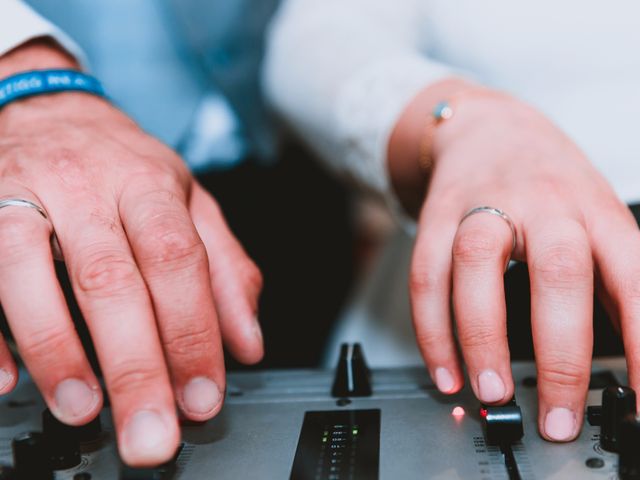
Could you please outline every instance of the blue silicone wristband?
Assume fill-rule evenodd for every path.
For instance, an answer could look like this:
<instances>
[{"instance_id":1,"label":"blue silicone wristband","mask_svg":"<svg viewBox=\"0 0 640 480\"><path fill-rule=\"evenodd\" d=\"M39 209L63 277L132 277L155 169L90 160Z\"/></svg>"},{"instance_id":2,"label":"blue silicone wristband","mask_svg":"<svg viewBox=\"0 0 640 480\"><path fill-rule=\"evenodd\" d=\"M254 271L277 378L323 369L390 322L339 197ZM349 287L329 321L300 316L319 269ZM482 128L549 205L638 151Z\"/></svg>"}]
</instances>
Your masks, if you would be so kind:
<instances>
[{"instance_id":1,"label":"blue silicone wristband","mask_svg":"<svg viewBox=\"0 0 640 480\"><path fill-rule=\"evenodd\" d=\"M104 89L99 81L93 77L75 70L66 70L56 69L54 70L39 70L23 72L9 77L0 81L0 108L16 100L37 95L67 91L81 91L101 97L105 97Z\"/></svg>"}]
</instances>

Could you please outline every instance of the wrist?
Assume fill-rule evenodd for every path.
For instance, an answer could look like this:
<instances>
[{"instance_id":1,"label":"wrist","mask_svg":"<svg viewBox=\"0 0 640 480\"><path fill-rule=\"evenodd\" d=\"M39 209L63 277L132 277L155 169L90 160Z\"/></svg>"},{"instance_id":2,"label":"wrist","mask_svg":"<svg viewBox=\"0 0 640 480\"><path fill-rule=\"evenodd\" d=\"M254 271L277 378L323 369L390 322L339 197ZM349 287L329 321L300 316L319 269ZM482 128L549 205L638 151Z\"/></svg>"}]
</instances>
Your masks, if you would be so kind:
<instances>
[{"instance_id":1,"label":"wrist","mask_svg":"<svg viewBox=\"0 0 640 480\"><path fill-rule=\"evenodd\" d=\"M88 93L72 91L65 91L44 95L39 95L22 99L7 105L0 110L0 136L24 131L24 126L29 123L34 129L36 125L67 124L85 125L91 123L107 124L111 120L133 124L135 123L105 99Z\"/></svg>"},{"instance_id":2,"label":"wrist","mask_svg":"<svg viewBox=\"0 0 640 480\"><path fill-rule=\"evenodd\" d=\"M483 89L474 91L466 92L455 101L451 108L453 112L451 118L439 125L433 139L431 147L434 158L440 158L449 147L463 139L476 134L481 135L489 128L493 129L497 128L505 129L505 122L511 126L515 126L524 120L529 126L533 116L543 118L536 110L508 94L493 90Z\"/></svg>"},{"instance_id":3,"label":"wrist","mask_svg":"<svg viewBox=\"0 0 640 480\"><path fill-rule=\"evenodd\" d=\"M388 147L387 165L392 187L396 196L407 213L415 217L419 212L425 196L430 177L429 172L424 167L423 155L425 147L432 149L433 145L425 146L425 135L434 136L435 132L426 130L435 127L429 122L433 117L433 112L436 106L443 101L463 92L475 90L482 88L464 79L451 77L431 85L420 92L404 110L391 135Z\"/></svg>"},{"instance_id":4,"label":"wrist","mask_svg":"<svg viewBox=\"0 0 640 480\"><path fill-rule=\"evenodd\" d=\"M47 38L40 38L25 43L8 52L0 57L0 80L21 72L32 70L51 69L74 69L79 70L80 66L68 53L58 46L56 42Z\"/></svg>"},{"instance_id":5,"label":"wrist","mask_svg":"<svg viewBox=\"0 0 640 480\"><path fill-rule=\"evenodd\" d=\"M120 112L102 97L89 93L72 90L47 92L43 94L23 97L4 106L0 110L0 125L6 133L8 127L14 126L18 128L26 121L35 120L41 117L50 119L58 117L66 119L87 117L88 118L107 113ZM0 80L19 74L31 71L50 70L80 70L79 64L50 38L40 38L26 43L12 50L4 55L0 56Z\"/></svg>"}]
</instances>

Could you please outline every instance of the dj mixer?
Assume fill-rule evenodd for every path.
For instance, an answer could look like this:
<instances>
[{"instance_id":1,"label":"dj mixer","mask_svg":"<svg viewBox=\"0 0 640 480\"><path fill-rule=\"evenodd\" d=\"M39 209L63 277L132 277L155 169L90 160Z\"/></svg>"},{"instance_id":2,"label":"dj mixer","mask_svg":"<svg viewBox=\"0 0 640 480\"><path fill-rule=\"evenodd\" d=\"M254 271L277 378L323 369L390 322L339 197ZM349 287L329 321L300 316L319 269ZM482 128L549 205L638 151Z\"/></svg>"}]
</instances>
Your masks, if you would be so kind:
<instances>
[{"instance_id":1,"label":"dj mixer","mask_svg":"<svg viewBox=\"0 0 640 480\"><path fill-rule=\"evenodd\" d=\"M216 418L203 424L183 422L181 447L173 460L157 468L135 469L123 465L117 454L109 407L105 407L98 418L84 427L68 427L58 422L46 409L33 383L25 376L14 391L0 400L0 480L47 479L84 480L144 480L267 479L317 480L370 479L480 479L640 479L640 424L636 418L636 394L627 387L624 359L598 360L594 362L584 426L577 441L558 445L542 440L536 429L536 371L533 363L513 363L516 397L504 407L482 407L467 387L453 397L439 394L423 367L369 370L359 345L344 345L335 371L323 370L260 371L229 374L226 405Z\"/></svg>"}]
</instances>

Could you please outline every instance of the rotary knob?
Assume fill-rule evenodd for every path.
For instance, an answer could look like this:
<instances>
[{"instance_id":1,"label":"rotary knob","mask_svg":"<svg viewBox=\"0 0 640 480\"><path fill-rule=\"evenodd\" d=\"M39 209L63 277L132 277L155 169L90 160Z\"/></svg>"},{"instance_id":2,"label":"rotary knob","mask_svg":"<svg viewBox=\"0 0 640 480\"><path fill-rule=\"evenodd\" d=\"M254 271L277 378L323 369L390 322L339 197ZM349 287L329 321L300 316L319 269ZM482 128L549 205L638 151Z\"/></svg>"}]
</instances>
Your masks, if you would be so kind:
<instances>
[{"instance_id":1,"label":"rotary knob","mask_svg":"<svg viewBox=\"0 0 640 480\"><path fill-rule=\"evenodd\" d=\"M46 445L46 449L50 459L51 465L54 470L68 469L78 465L81 461L79 440L76 429L77 427L70 426L60 422L47 408L42 415L43 432Z\"/></svg>"},{"instance_id":2,"label":"rotary knob","mask_svg":"<svg viewBox=\"0 0 640 480\"><path fill-rule=\"evenodd\" d=\"M622 480L640 480L640 421L634 416L629 416L620 424L619 441L619 460L618 464L619 472L619 478Z\"/></svg>"},{"instance_id":3,"label":"rotary knob","mask_svg":"<svg viewBox=\"0 0 640 480\"><path fill-rule=\"evenodd\" d=\"M622 423L625 418L636 413L636 394L631 388L619 386L611 386L604 389L602 397L602 409L601 428L600 443L603 448L609 451L617 452L619 444L619 431Z\"/></svg>"},{"instance_id":4,"label":"rotary knob","mask_svg":"<svg viewBox=\"0 0 640 480\"><path fill-rule=\"evenodd\" d=\"M16 480L53 480L53 473L46 450L44 439L42 434L38 432L28 432L19 435L12 440L12 447L15 475Z\"/></svg>"}]
</instances>

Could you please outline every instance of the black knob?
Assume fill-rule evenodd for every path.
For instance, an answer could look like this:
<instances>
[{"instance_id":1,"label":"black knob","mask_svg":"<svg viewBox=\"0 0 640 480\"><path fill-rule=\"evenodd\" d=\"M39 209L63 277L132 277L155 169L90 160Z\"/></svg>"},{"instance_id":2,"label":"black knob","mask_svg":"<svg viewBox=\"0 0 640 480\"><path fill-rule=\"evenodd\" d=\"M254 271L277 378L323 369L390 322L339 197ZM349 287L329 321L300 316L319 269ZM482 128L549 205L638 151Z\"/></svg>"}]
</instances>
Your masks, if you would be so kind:
<instances>
[{"instance_id":1,"label":"black knob","mask_svg":"<svg viewBox=\"0 0 640 480\"><path fill-rule=\"evenodd\" d=\"M43 430L47 453L50 459L51 465L54 470L60 470L72 468L81 462L80 447L77 431L77 427L70 426L60 422L47 408L42 415Z\"/></svg>"},{"instance_id":2,"label":"black knob","mask_svg":"<svg viewBox=\"0 0 640 480\"><path fill-rule=\"evenodd\" d=\"M44 439L42 434L38 432L28 432L19 435L13 439L12 446L15 475L16 480L51 480L54 478L53 473L46 450Z\"/></svg>"},{"instance_id":3,"label":"black knob","mask_svg":"<svg viewBox=\"0 0 640 480\"><path fill-rule=\"evenodd\" d=\"M488 445L509 445L521 439L524 434L523 421L521 408L516 404L515 397L508 403L501 406L492 406L482 405L480 410L486 441Z\"/></svg>"},{"instance_id":4,"label":"black knob","mask_svg":"<svg viewBox=\"0 0 640 480\"><path fill-rule=\"evenodd\" d=\"M619 478L622 480L640 480L640 421L634 416L629 416L620 424L619 441L619 460L618 464Z\"/></svg>"},{"instance_id":5,"label":"black knob","mask_svg":"<svg viewBox=\"0 0 640 480\"><path fill-rule=\"evenodd\" d=\"M175 468L160 466L162 467L150 468L134 468L123 466L120 473L120 480L166 480L174 477L175 472Z\"/></svg>"},{"instance_id":6,"label":"black knob","mask_svg":"<svg viewBox=\"0 0 640 480\"><path fill-rule=\"evenodd\" d=\"M84 425L80 426L74 428L76 435L78 439L81 444L91 443L100 440L102 433L102 428L100 416L98 416L88 423Z\"/></svg>"},{"instance_id":7,"label":"black knob","mask_svg":"<svg viewBox=\"0 0 640 480\"><path fill-rule=\"evenodd\" d=\"M624 418L630 415L635 415L636 411L636 394L631 388L619 386L610 386L603 390L602 399L602 409L601 426L600 443L603 448L609 451L616 452L618 448L618 444L619 428Z\"/></svg>"},{"instance_id":8,"label":"black knob","mask_svg":"<svg viewBox=\"0 0 640 480\"><path fill-rule=\"evenodd\" d=\"M340 357L336 369L332 391L332 396L337 397L356 397L369 396L373 393L370 381L370 372L365 360L363 352L360 344L348 344L344 343L341 347Z\"/></svg>"},{"instance_id":9,"label":"black knob","mask_svg":"<svg viewBox=\"0 0 640 480\"><path fill-rule=\"evenodd\" d=\"M184 446L184 444L180 444L178 449L172 460L160 466L152 468L133 468L126 465L121 465L120 476L120 480L167 480L175 478L175 476L177 469L177 460L181 453Z\"/></svg>"},{"instance_id":10,"label":"black knob","mask_svg":"<svg viewBox=\"0 0 640 480\"><path fill-rule=\"evenodd\" d=\"M4 465L0 465L0 480L16 480L16 477L14 469L8 466Z\"/></svg>"}]
</instances>

